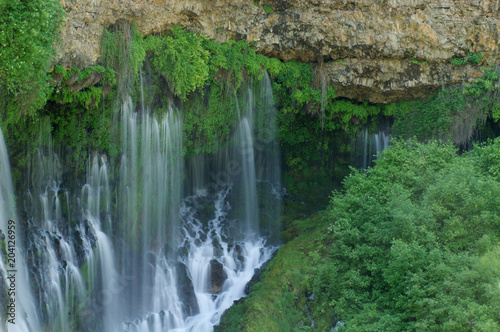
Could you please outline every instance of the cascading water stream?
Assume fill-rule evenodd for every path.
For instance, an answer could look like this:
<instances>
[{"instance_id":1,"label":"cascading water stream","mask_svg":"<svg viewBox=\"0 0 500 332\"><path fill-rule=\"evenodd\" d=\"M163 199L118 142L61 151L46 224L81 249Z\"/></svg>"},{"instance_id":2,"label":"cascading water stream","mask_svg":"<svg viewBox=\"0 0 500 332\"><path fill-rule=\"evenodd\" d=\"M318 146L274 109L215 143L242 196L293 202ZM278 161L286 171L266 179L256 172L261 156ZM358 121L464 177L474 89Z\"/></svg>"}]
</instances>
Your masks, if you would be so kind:
<instances>
[{"instance_id":1,"label":"cascading water stream","mask_svg":"<svg viewBox=\"0 0 500 332\"><path fill-rule=\"evenodd\" d=\"M127 322L123 328L144 330L150 324L170 329L182 325L183 317L180 301L177 296L175 267L167 261L166 257L176 245L175 241L179 218L178 213L181 199L182 161L182 123L178 115L171 109L163 118L156 118L146 113L138 114L133 111L132 99L128 98L122 107L122 125L127 127L122 132L123 155L120 170L120 185L122 189L121 203L122 211L121 220L126 222L125 227L119 230L127 243L122 243L122 274L133 276L132 287L133 291L125 295L124 303L129 304L119 309L124 313L121 320L136 319L136 322ZM141 141L139 154L137 142L139 137ZM159 317L161 311L166 313L167 317Z\"/></svg>"},{"instance_id":2,"label":"cascading water stream","mask_svg":"<svg viewBox=\"0 0 500 332\"><path fill-rule=\"evenodd\" d=\"M185 247L189 248L187 256L184 260L192 277L194 290L199 307L200 314L187 318L185 327L181 330L194 331L210 331L219 321L223 312L231 306L234 301L244 296L244 288L254 274L255 268L259 267L270 258L274 248L265 245L264 239L255 239L236 241L228 244L227 237L230 231L231 221L227 218L231 208L228 199L232 188L228 186L220 189L215 196L209 197L207 191L200 191L196 194L185 199L181 212L184 221ZM213 204L214 210L213 218L204 223L196 217L200 205L207 204Z\"/></svg>"}]
</instances>

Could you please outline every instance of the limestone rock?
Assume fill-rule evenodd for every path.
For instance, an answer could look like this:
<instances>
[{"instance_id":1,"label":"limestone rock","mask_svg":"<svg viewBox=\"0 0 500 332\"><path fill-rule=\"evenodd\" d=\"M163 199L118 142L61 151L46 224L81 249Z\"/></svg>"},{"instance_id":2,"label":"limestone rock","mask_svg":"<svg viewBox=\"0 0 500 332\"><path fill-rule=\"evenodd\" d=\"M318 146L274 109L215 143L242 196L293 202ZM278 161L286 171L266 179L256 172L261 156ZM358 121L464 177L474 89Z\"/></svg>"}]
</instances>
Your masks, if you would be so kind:
<instances>
[{"instance_id":1,"label":"limestone rock","mask_svg":"<svg viewBox=\"0 0 500 332\"><path fill-rule=\"evenodd\" d=\"M443 84L457 83L469 79L468 72L477 76L477 68L458 69L450 67L450 58L464 56L469 52L477 53L482 52L485 61L495 61L499 58L500 2L496 0L443 0L438 2L427 0L263 0L258 3L250 0L67 0L62 3L68 15L63 33L63 40L58 61L62 65L82 68L98 62L100 40L103 29L123 19L136 23L141 34L159 33L177 24L189 29L200 32L215 40L241 39L255 42L258 52L284 60L296 59L301 61L326 63L329 83L340 89L340 95L360 100L385 101L420 95ZM421 62L427 61L427 66L414 67L415 59ZM272 7L272 12L263 8L264 3ZM346 59L336 64L335 59Z\"/></svg>"}]
</instances>

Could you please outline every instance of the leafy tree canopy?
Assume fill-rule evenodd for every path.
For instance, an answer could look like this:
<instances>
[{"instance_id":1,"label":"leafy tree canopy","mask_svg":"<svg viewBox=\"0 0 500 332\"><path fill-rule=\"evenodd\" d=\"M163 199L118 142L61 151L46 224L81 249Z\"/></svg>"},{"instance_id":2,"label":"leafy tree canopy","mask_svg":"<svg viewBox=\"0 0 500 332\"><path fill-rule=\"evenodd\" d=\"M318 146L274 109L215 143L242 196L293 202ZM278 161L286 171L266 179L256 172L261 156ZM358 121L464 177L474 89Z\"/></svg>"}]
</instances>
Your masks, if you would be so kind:
<instances>
[{"instance_id":1,"label":"leafy tree canopy","mask_svg":"<svg viewBox=\"0 0 500 332\"><path fill-rule=\"evenodd\" d=\"M450 144L396 141L379 159L376 166L366 171L356 170L344 180L344 191L332 194L330 207L324 212L308 219L294 222L288 231L299 236L281 248L260 282L253 287L253 292L245 302L230 309L221 322L221 327L226 331L240 330L257 331L313 330L328 331L334 326L340 331L500 331L500 183L499 179L500 139L496 139L461 156L457 156L455 148ZM242 315L242 319L235 320L232 313Z\"/></svg>"}]
</instances>

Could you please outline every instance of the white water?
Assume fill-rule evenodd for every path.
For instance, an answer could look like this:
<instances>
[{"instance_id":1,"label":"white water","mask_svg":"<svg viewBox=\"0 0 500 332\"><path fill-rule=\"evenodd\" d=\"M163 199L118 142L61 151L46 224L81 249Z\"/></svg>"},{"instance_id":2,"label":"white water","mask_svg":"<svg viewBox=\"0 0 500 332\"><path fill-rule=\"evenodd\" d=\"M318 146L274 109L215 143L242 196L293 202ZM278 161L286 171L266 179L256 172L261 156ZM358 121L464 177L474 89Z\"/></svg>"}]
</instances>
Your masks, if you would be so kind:
<instances>
[{"instance_id":1,"label":"white water","mask_svg":"<svg viewBox=\"0 0 500 332\"><path fill-rule=\"evenodd\" d=\"M186 199L181 212L185 221L185 234L189 249L189 253L186 262L193 280L194 289L201 313L187 319L183 330L192 331L210 331L219 321L223 312L231 306L234 301L244 296L244 288L253 276L255 268L259 267L270 258L274 248L265 245L263 239L238 241L232 247L224 239L227 234L224 229L228 222L226 218L230 207L227 201L227 197L232 188L228 187L220 190L213 199L215 211L214 218L209 221L206 227L194 216L196 211L187 205L200 198L206 198L205 192L200 192L195 195ZM210 261L216 258L222 265L227 277L221 288L217 290L218 286L210 283L211 266Z\"/></svg>"},{"instance_id":2,"label":"white water","mask_svg":"<svg viewBox=\"0 0 500 332\"><path fill-rule=\"evenodd\" d=\"M230 186L220 190L215 196L209 197L207 191L201 190L194 195L186 197L183 201L180 213L183 222L182 233L184 240L182 248L187 248L187 255L179 260L187 267L188 274L191 278L194 292L199 309L199 313L184 320L179 307L166 309L168 305L162 307L163 313L159 310L148 313L140 321L126 323L122 328L126 331L154 332L159 331L212 331L214 325L218 323L224 311L230 307L234 301L244 296L244 288L254 274L254 269L259 267L270 258L274 248L265 245L263 240L237 242L231 246L225 239L227 235L227 230L232 221L226 218L228 213L231 208L228 201L231 190ZM210 262L215 259L222 263L227 278L221 286L211 284L211 266ZM214 205L214 214L207 224L202 223L196 216L201 203ZM166 295L169 291L175 295L176 287L170 288L165 284L163 293L156 294L155 299ZM174 297L173 302L179 304L180 300ZM173 277L169 282L175 286L175 281ZM160 320L162 315L169 319Z\"/></svg>"}]
</instances>

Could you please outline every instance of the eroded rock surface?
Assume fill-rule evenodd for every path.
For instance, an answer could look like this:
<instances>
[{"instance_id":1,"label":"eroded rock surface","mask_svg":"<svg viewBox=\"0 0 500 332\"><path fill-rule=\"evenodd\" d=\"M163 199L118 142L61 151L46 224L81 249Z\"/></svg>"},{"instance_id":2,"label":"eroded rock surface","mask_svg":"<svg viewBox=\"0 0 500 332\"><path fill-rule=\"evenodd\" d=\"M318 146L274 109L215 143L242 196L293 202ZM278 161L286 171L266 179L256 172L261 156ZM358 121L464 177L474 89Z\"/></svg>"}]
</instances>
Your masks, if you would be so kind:
<instances>
[{"instance_id":1,"label":"eroded rock surface","mask_svg":"<svg viewBox=\"0 0 500 332\"><path fill-rule=\"evenodd\" d=\"M480 70L470 67L456 68L449 63L451 58L465 56L468 52L483 53L484 61L495 61L499 58L500 4L499 0L446 0L442 1L414 0L271 0L257 2L246 0L67 0L62 2L68 14L59 61L63 65L83 68L98 62L100 38L104 27L109 26L123 19L136 23L141 34L159 33L177 24L192 30L198 31L215 40L242 39L255 42L257 50L263 54L279 58L285 61L292 59L310 62L323 62L323 71L327 73L328 83L338 88L338 95L360 100L382 102L421 95L444 84L458 83L480 75ZM337 59L346 59L336 63Z\"/></svg>"}]
</instances>

